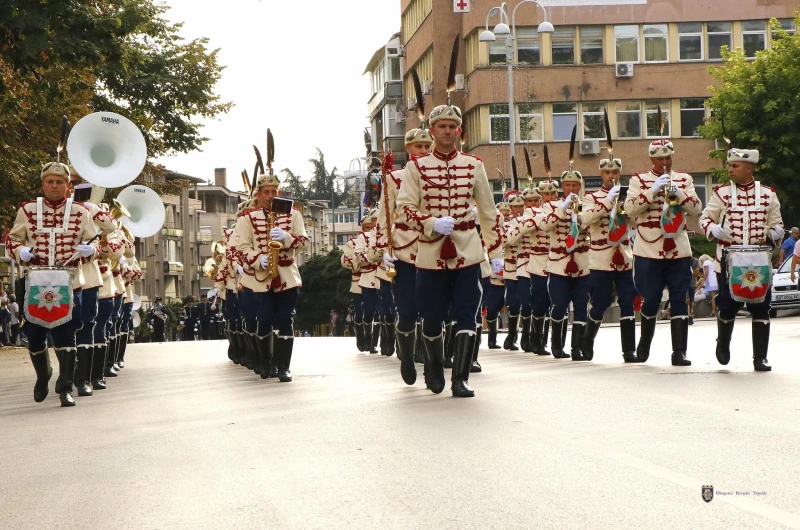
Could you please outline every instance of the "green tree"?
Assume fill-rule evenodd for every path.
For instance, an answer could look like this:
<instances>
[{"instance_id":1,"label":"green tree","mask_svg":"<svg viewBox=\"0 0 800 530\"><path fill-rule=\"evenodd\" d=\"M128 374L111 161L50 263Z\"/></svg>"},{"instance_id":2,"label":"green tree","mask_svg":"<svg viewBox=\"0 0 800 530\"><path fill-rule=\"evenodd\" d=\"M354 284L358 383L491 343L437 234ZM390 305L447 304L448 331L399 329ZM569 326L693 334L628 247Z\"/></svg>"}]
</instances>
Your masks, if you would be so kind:
<instances>
[{"instance_id":1,"label":"green tree","mask_svg":"<svg viewBox=\"0 0 800 530\"><path fill-rule=\"evenodd\" d=\"M800 196L800 182L797 178L797 169L800 162L800 127L800 106L798 102L798 87L800 83L800 34L788 34L780 28L778 21L773 19L771 23L773 38L772 48L757 52L755 60L748 60L741 49L723 52L723 65L709 69L716 83L711 87L712 97L709 104L714 111L713 119L699 129L703 138L723 140L723 119L725 131L735 147L759 149L760 160L756 167L756 178L775 188L781 201L784 223L789 226L798 224L800 217L796 197ZM716 150L709 153L713 158L724 160L726 156L725 150ZM795 17L796 24L800 24L800 12Z\"/></svg>"},{"instance_id":2,"label":"green tree","mask_svg":"<svg viewBox=\"0 0 800 530\"><path fill-rule=\"evenodd\" d=\"M292 198L303 199L307 198L308 194L308 190L299 176L289 169L286 168L281 171L285 175L281 183L281 192L286 195Z\"/></svg>"},{"instance_id":3,"label":"green tree","mask_svg":"<svg viewBox=\"0 0 800 530\"><path fill-rule=\"evenodd\" d=\"M343 318L350 303L350 290L351 271L342 267L341 262L342 251L335 247L330 253L315 255L300 267L300 273L303 281L303 285L297 306L297 311L295 319L295 330L313 330L316 326L329 323L331 310L336 310Z\"/></svg>"}]
</instances>

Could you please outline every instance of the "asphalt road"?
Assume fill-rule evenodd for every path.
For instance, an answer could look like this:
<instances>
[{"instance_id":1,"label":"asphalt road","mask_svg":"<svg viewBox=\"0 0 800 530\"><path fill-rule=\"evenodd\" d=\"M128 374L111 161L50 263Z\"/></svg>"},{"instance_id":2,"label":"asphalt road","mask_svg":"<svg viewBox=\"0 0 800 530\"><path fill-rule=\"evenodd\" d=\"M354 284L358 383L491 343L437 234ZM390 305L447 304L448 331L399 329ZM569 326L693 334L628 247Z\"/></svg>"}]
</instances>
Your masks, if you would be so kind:
<instances>
[{"instance_id":1,"label":"asphalt road","mask_svg":"<svg viewBox=\"0 0 800 530\"><path fill-rule=\"evenodd\" d=\"M79 399L76 407L62 410L53 391L43 404L32 401L34 374L24 350L0 354L0 525L4 528L244 528L659 528L800 528L800 361L800 317L773 320L770 373L752 372L749 321L739 319L734 336L735 352L729 367L719 367L714 357L715 323L699 322L690 329L692 368L669 366L669 326L659 325L650 361L644 365L623 365L618 351L618 328L602 328L594 363L582 363L501 351L481 351L484 373L471 376L475 399L456 399L426 391L420 377L414 388L401 383L398 359L357 353L352 338L297 339L292 384L265 381L228 361L223 342L140 344L129 347L128 365L105 391ZM702 485L714 485L715 496L709 504L701 499Z\"/></svg>"}]
</instances>

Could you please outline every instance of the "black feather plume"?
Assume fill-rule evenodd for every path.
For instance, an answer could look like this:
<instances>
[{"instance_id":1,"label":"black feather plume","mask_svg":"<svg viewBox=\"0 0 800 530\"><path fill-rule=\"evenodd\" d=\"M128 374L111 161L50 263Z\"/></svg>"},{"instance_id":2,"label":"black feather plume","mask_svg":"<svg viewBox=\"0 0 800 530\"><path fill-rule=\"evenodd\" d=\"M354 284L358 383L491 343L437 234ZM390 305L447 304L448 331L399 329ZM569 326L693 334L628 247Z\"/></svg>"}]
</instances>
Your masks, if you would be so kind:
<instances>
[{"instance_id":1,"label":"black feather plume","mask_svg":"<svg viewBox=\"0 0 800 530\"><path fill-rule=\"evenodd\" d=\"M607 109L604 109L604 123L606 135L607 145L607 149L610 157L613 161L613 143L611 133L610 125L608 116Z\"/></svg>"},{"instance_id":2,"label":"black feather plume","mask_svg":"<svg viewBox=\"0 0 800 530\"><path fill-rule=\"evenodd\" d=\"M458 55L459 51L460 35L456 35L453 45L451 56L447 81L447 89L448 105L451 105L450 93L456 89L456 82L455 78L456 76Z\"/></svg>"},{"instance_id":3,"label":"black feather plume","mask_svg":"<svg viewBox=\"0 0 800 530\"><path fill-rule=\"evenodd\" d=\"M412 70L411 74L417 105L416 112L422 128L424 128L426 120L426 115L424 107L424 95L422 90L421 83L416 70Z\"/></svg>"},{"instance_id":4,"label":"black feather plume","mask_svg":"<svg viewBox=\"0 0 800 530\"><path fill-rule=\"evenodd\" d=\"M730 151L732 143L732 142L725 128L724 113L721 113L720 117L721 127L722 125L723 138L726 144L726 151Z\"/></svg>"},{"instance_id":5,"label":"black feather plume","mask_svg":"<svg viewBox=\"0 0 800 530\"><path fill-rule=\"evenodd\" d=\"M68 134L71 127L69 122L66 116L62 116L61 128L60 137L59 143L57 147L57 161L60 162L61 151L62 152L66 146Z\"/></svg>"},{"instance_id":6,"label":"black feather plume","mask_svg":"<svg viewBox=\"0 0 800 530\"><path fill-rule=\"evenodd\" d=\"M548 149L546 143L543 147L543 161L545 173L546 173L549 178L551 175L551 163L549 157Z\"/></svg>"},{"instance_id":7,"label":"black feather plume","mask_svg":"<svg viewBox=\"0 0 800 530\"><path fill-rule=\"evenodd\" d=\"M572 131L570 143L569 158L569 168L571 172L574 161L574 156L576 140L577 129L577 125L575 125Z\"/></svg>"},{"instance_id":8,"label":"black feather plume","mask_svg":"<svg viewBox=\"0 0 800 530\"><path fill-rule=\"evenodd\" d=\"M523 147L524 155L526 166L526 170L528 179L532 180L533 177L531 164L529 154L527 148L528 147Z\"/></svg>"},{"instance_id":9,"label":"black feather plume","mask_svg":"<svg viewBox=\"0 0 800 530\"><path fill-rule=\"evenodd\" d=\"M268 127L267 134L267 157L266 166L269 171L269 175L273 175L273 165L275 156L274 139L270 129Z\"/></svg>"},{"instance_id":10,"label":"black feather plume","mask_svg":"<svg viewBox=\"0 0 800 530\"><path fill-rule=\"evenodd\" d=\"M518 192L519 190L519 183L517 169L514 155L511 157L512 175L512 184L511 182L512 189Z\"/></svg>"}]
</instances>

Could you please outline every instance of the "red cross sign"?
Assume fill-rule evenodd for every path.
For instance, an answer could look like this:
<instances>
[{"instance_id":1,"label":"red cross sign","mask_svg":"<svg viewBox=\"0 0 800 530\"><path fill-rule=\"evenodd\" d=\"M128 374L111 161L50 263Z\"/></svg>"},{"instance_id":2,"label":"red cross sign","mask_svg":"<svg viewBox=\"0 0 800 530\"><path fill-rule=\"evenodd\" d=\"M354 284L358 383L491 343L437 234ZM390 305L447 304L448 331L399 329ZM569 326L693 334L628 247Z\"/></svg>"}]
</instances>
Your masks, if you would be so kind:
<instances>
[{"instance_id":1,"label":"red cross sign","mask_svg":"<svg viewBox=\"0 0 800 530\"><path fill-rule=\"evenodd\" d=\"M466 13L470 12L470 0L454 0L453 4L454 12L459 13Z\"/></svg>"}]
</instances>

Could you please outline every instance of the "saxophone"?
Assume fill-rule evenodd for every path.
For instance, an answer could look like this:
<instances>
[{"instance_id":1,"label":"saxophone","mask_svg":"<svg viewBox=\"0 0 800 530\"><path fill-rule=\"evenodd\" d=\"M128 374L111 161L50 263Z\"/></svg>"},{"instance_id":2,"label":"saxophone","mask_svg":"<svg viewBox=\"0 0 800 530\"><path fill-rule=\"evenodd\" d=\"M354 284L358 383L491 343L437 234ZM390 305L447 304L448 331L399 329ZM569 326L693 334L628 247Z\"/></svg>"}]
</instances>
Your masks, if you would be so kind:
<instances>
[{"instance_id":1,"label":"saxophone","mask_svg":"<svg viewBox=\"0 0 800 530\"><path fill-rule=\"evenodd\" d=\"M271 281L278 276L278 266L279 254L282 244L277 241L273 241L269 235L268 235L269 261L267 271L267 279ZM269 214L265 208L262 210L269 220L268 227L268 233L275 227L275 212L270 210Z\"/></svg>"}]
</instances>

